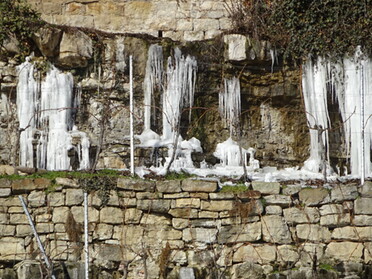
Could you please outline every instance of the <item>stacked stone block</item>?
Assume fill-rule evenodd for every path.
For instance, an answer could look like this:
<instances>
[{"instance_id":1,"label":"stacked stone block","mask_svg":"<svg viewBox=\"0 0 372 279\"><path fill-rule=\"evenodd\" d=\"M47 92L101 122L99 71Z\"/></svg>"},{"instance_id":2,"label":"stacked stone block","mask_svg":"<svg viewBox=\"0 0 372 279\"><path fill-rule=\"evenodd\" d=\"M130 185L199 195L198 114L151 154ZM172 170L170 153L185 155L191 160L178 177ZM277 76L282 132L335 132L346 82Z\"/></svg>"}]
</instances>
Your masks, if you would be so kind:
<instances>
[{"instance_id":1,"label":"stacked stone block","mask_svg":"<svg viewBox=\"0 0 372 279\"><path fill-rule=\"evenodd\" d=\"M246 278L241 276L247 268L258 274L255 278L268 278L278 272L291 278L310 278L321 271L331 273L332 279L348 275L363 279L365 268L371 265L372 217L371 205L372 199L372 183L368 182L362 187L352 184L335 184L331 190L294 185L282 185L278 183L252 182L252 190L236 194L219 192L217 181L193 180L152 181L118 178L116 187L108 192L109 199L103 202L99 192L89 192L89 240L92 265L113 272L126 273L129 278L141 278L146 273L149 278L175 278L184 273L192 274L197 278L203 278L201 274L225 274L226 278ZM22 195L26 201L48 255L55 261L83 262L83 190L75 179L59 178L52 182L44 178L16 180L12 181L2 178L0 182L0 261L13 263L28 260L37 260L41 257L27 219L17 195ZM326 264L334 268L326 271L321 268Z\"/></svg>"}]
</instances>

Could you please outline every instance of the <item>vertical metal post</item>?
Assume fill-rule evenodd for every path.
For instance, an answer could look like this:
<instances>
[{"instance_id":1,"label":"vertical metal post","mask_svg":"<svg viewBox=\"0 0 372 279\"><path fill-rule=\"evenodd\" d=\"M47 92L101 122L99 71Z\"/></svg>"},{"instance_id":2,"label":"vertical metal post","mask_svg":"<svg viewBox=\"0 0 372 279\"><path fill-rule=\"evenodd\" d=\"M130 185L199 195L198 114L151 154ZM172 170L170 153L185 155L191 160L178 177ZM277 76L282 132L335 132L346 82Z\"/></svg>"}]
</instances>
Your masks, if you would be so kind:
<instances>
[{"instance_id":1,"label":"vertical metal post","mask_svg":"<svg viewBox=\"0 0 372 279\"><path fill-rule=\"evenodd\" d=\"M365 126L364 121L365 121L364 117L364 113L365 109L364 106L365 104L364 97L365 92L364 91L364 70L362 66L361 68L361 85L360 94L361 106L360 110L361 114L361 124L360 122L361 128L361 173L361 177L360 181L361 185L364 185L365 179Z\"/></svg>"},{"instance_id":2,"label":"vertical metal post","mask_svg":"<svg viewBox=\"0 0 372 279\"><path fill-rule=\"evenodd\" d=\"M133 59L131 55L129 58L130 69L129 73L130 77L130 167L131 175L134 175L134 143L133 118Z\"/></svg>"},{"instance_id":3,"label":"vertical metal post","mask_svg":"<svg viewBox=\"0 0 372 279\"><path fill-rule=\"evenodd\" d=\"M36 239L37 243L42 255L42 259L43 258L48 269L51 273L51 277L52 279L56 279L53 273L53 268L52 264L49 259L42 244L38 234L35 227L33 223L33 221L22 196L20 195L18 196L20 200L24 211L27 217L31 228Z\"/></svg>"},{"instance_id":4,"label":"vertical metal post","mask_svg":"<svg viewBox=\"0 0 372 279\"><path fill-rule=\"evenodd\" d=\"M89 257L88 234L88 195L85 191L84 194L84 245L85 263L85 279L89 279Z\"/></svg>"}]
</instances>

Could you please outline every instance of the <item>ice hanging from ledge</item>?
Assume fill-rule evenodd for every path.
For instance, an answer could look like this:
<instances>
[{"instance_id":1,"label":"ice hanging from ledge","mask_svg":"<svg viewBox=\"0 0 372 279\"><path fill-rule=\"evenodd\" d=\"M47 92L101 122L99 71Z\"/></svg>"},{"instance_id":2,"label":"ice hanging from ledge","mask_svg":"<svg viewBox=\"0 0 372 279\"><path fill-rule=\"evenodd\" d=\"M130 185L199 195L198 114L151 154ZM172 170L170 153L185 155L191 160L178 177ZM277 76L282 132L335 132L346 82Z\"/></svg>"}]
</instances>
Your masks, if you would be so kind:
<instances>
[{"instance_id":1,"label":"ice hanging from ledge","mask_svg":"<svg viewBox=\"0 0 372 279\"><path fill-rule=\"evenodd\" d=\"M20 134L20 165L27 167L34 167L51 170L70 170L72 161L77 160L79 169L84 169L89 167L89 141L85 133L77 131L72 116L72 112L75 108L76 102L73 92L73 78L71 74L64 74L52 65L45 78L42 82L35 80L34 76L41 75L28 60L18 67L18 71L19 79L17 87L17 111L21 133ZM71 161L70 157L75 159Z\"/></svg>"},{"instance_id":2,"label":"ice hanging from ledge","mask_svg":"<svg viewBox=\"0 0 372 279\"><path fill-rule=\"evenodd\" d=\"M349 157L351 174L359 176L364 172L366 176L372 176L371 150L372 134L372 121L370 118L372 114L372 69L372 63L371 59L363 54L358 47L355 53L354 57L346 57L336 62L331 62L318 57L314 66L309 59L303 68L303 90L305 102L305 107L310 128L310 138L311 142L310 151L310 157L305 163L305 168L318 173L322 159L322 148L320 145L322 139L324 145L328 145L328 131L324 131L321 138L318 136L318 132L315 125L321 125L323 129L327 129L330 125L327 100L330 95L338 104L345 136L345 146ZM329 156L327 153L327 159L329 163Z\"/></svg>"}]
</instances>

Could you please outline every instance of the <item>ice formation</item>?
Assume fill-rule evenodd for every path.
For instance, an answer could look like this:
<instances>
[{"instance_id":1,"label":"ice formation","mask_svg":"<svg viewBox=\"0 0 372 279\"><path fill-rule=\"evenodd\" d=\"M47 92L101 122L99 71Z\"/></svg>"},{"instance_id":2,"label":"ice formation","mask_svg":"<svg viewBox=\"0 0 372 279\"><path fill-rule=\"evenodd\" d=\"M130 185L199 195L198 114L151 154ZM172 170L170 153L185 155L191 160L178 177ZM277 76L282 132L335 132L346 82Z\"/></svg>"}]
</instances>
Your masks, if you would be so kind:
<instances>
[{"instance_id":1,"label":"ice formation","mask_svg":"<svg viewBox=\"0 0 372 279\"><path fill-rule=\"evenodd\" d=\"M230 134L230 138L239 126L239 121L241 113L241 100L240 87L240 83L238 78L235 77L231 79L224 79L224 91L219 92L219 111L222 118L225 122L226 126L229 126Z\"/></svg>"},{"instance_id":2,"label":"ice formation","mask_svg":"<svg viewBox=\"0 0 372 279\"><path fill-rule=\"evenodd\" d=\"M327 97L332 97L338 103L340 114L342 119L345 136L345 142L350 160L351 175L362 175L363 172L368 176L372 175L371 155L372 127L372 121L369 119L372 114L372 107L368 104L372 104L372 64L371 59L363 55L358 47L355 53L354 57L347 57L337 62L333 62L327 61L318 57L314 66L310 60L305 64L303 73L303 84L305 104L308 122L310 127L311 144L310 157L305 163L305 168L315 172L319 171L324 151L321 145L328 146L328 132L327 130L330 126L327 104ZM323 129L322 133L319 132Z\"/></svg>"},{"instance_id":3,"label":"ice formation","mask_svg":"<svg viewBox=\"0 0 372 279\"><path fill-rule=\"evenodd\" d=\"M163 111L163 140L173 140L174 135L179 127L182 111L184 108L189 107L189 117L191 117L191 107L193 107L196 78L197 66L197 62L195 58L188 55L187 57L183 56L179 48L174 48L174 57L168 57L165 91L163 93L162 103Z\"/></svg>"},{"instance_id":4,"label":"ice formation","mask_svg":"<svg viewBox=\"0 0 372 279\"><path fill-rule=\"evenodd\" d=\"M250 168L250 170L254 170L259 168L259 161L254 158L255 149L251 148L245 149L240 147L237 142L229 138L225 142L217 144L216 150L213 155L221 160L221 166L238 167L244 165ZM249 159L247 158L249 154Z\"/></svg>"},{"instance_id":5,"label":"ice formation","mask_svg":"<svg viewBox=\"0 0 372 279\"><path fill-rule=\"evenodd\" d=\"M36 70L31 62L27 61L18 66L18 71L19 79L17 87L17 108L20 130L20 165L28 167L34 167L52 170L67 170L71 168L71 163L77 162L70 162L70 156L78 160L79 169L89 168L89 141L85 133L77 131L74 127L73 115L74 105L78 104L78 100L74 100L73 87L73 78L71 74L64 74L52 65L45 78L42 82L35 80L34 75L41 75Z\"/></svg>"},{"instance_id":6,"label":"ice formation","mask_svg":"<svg viewBox=\"0 0 372 279\"><path fill-rule=\"evenodd\" d=\"M314 66L312 59L309 59L303 67L302 85L307 119L310 130L310 158L304 162L304 169L314 172L318 172L322 170L324 160L328 160L328 154L325 154L328 143L328 129L330 125L327 102L327 63L322 58L318 58ZM327 158L323 158L325 155Z\"/></svg>"},{"instance_id":7,"label":"ice formation","mask_svg":"<svg viewBox=\"0 0 372 279\"><path fill-rule=\"evenodd\" d=\"M151 129L151 121L152 101L153 95L156 88L162 88L163 64L163 51L161 46L154 44L156 45L151 45L148 51L148 58L146 66L146 72L144 82L144 131Z\"/></svg>"}]
</instances>

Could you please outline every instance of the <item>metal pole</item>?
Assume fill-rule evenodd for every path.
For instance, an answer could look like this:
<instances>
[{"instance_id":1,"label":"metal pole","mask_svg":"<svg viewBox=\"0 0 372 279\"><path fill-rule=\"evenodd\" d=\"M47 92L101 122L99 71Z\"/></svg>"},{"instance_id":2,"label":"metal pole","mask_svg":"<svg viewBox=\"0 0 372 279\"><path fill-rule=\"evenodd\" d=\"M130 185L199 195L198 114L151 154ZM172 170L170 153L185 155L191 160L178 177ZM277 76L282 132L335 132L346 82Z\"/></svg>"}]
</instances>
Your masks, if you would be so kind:
<instances>
[{"instance_id":1,"label":"metal pole","mask_svg":"<svg viewBox=\"0 0 372 279\"><path fill-rule=\"evenodd\" d=\"M130 170L132 175L134 175L134 140L133 121L133 61L132 56L129 57L130 61L130 69L129 73L130 77L130 162L131 160L130 166Z\"/></svg>"},{"instance_id":2,"label":"metal pole","mask_svg":"<svg viewBox=\"0 0 372 279\"><path fill-rule=\"evenodd\" d=\"M88 195L85 191L84 194L84 244L85 262L85 279L89 279L89 260L88 233Z\"/></svg>"},{"instance_id":3,"label":"metal pole","mask_svg":"<svg viewBox=\"0 0 372 279\"><path fill-rule=\"evenodd\" d=\"M33 223L33 221L22 196L20 195L18 196L20 200L24 211L27 217L32 230L37 242L39 248L41 252L42 256L49 271L51 271L51 277L52 279L56 279L54 275L53 274L53 268L52 264L49 259L42 244L35 227Z\"/></svg>"},{"instance_id":4,"label":"metal pole","mask_svg":"<svg viewBox=\"0 0 372 279\"><path fill-rule=\"evenodd\" d=\"M361 113L361 160L361 182L360 180L361 185L364 185L365 179L365 138L364 140L365 134L364 115L364 104L365 106L364 97L364 71L362 66L361 68L361 87L360 91L361 105L361 109L360 107Z\"/></svg>"}]
</instances>

